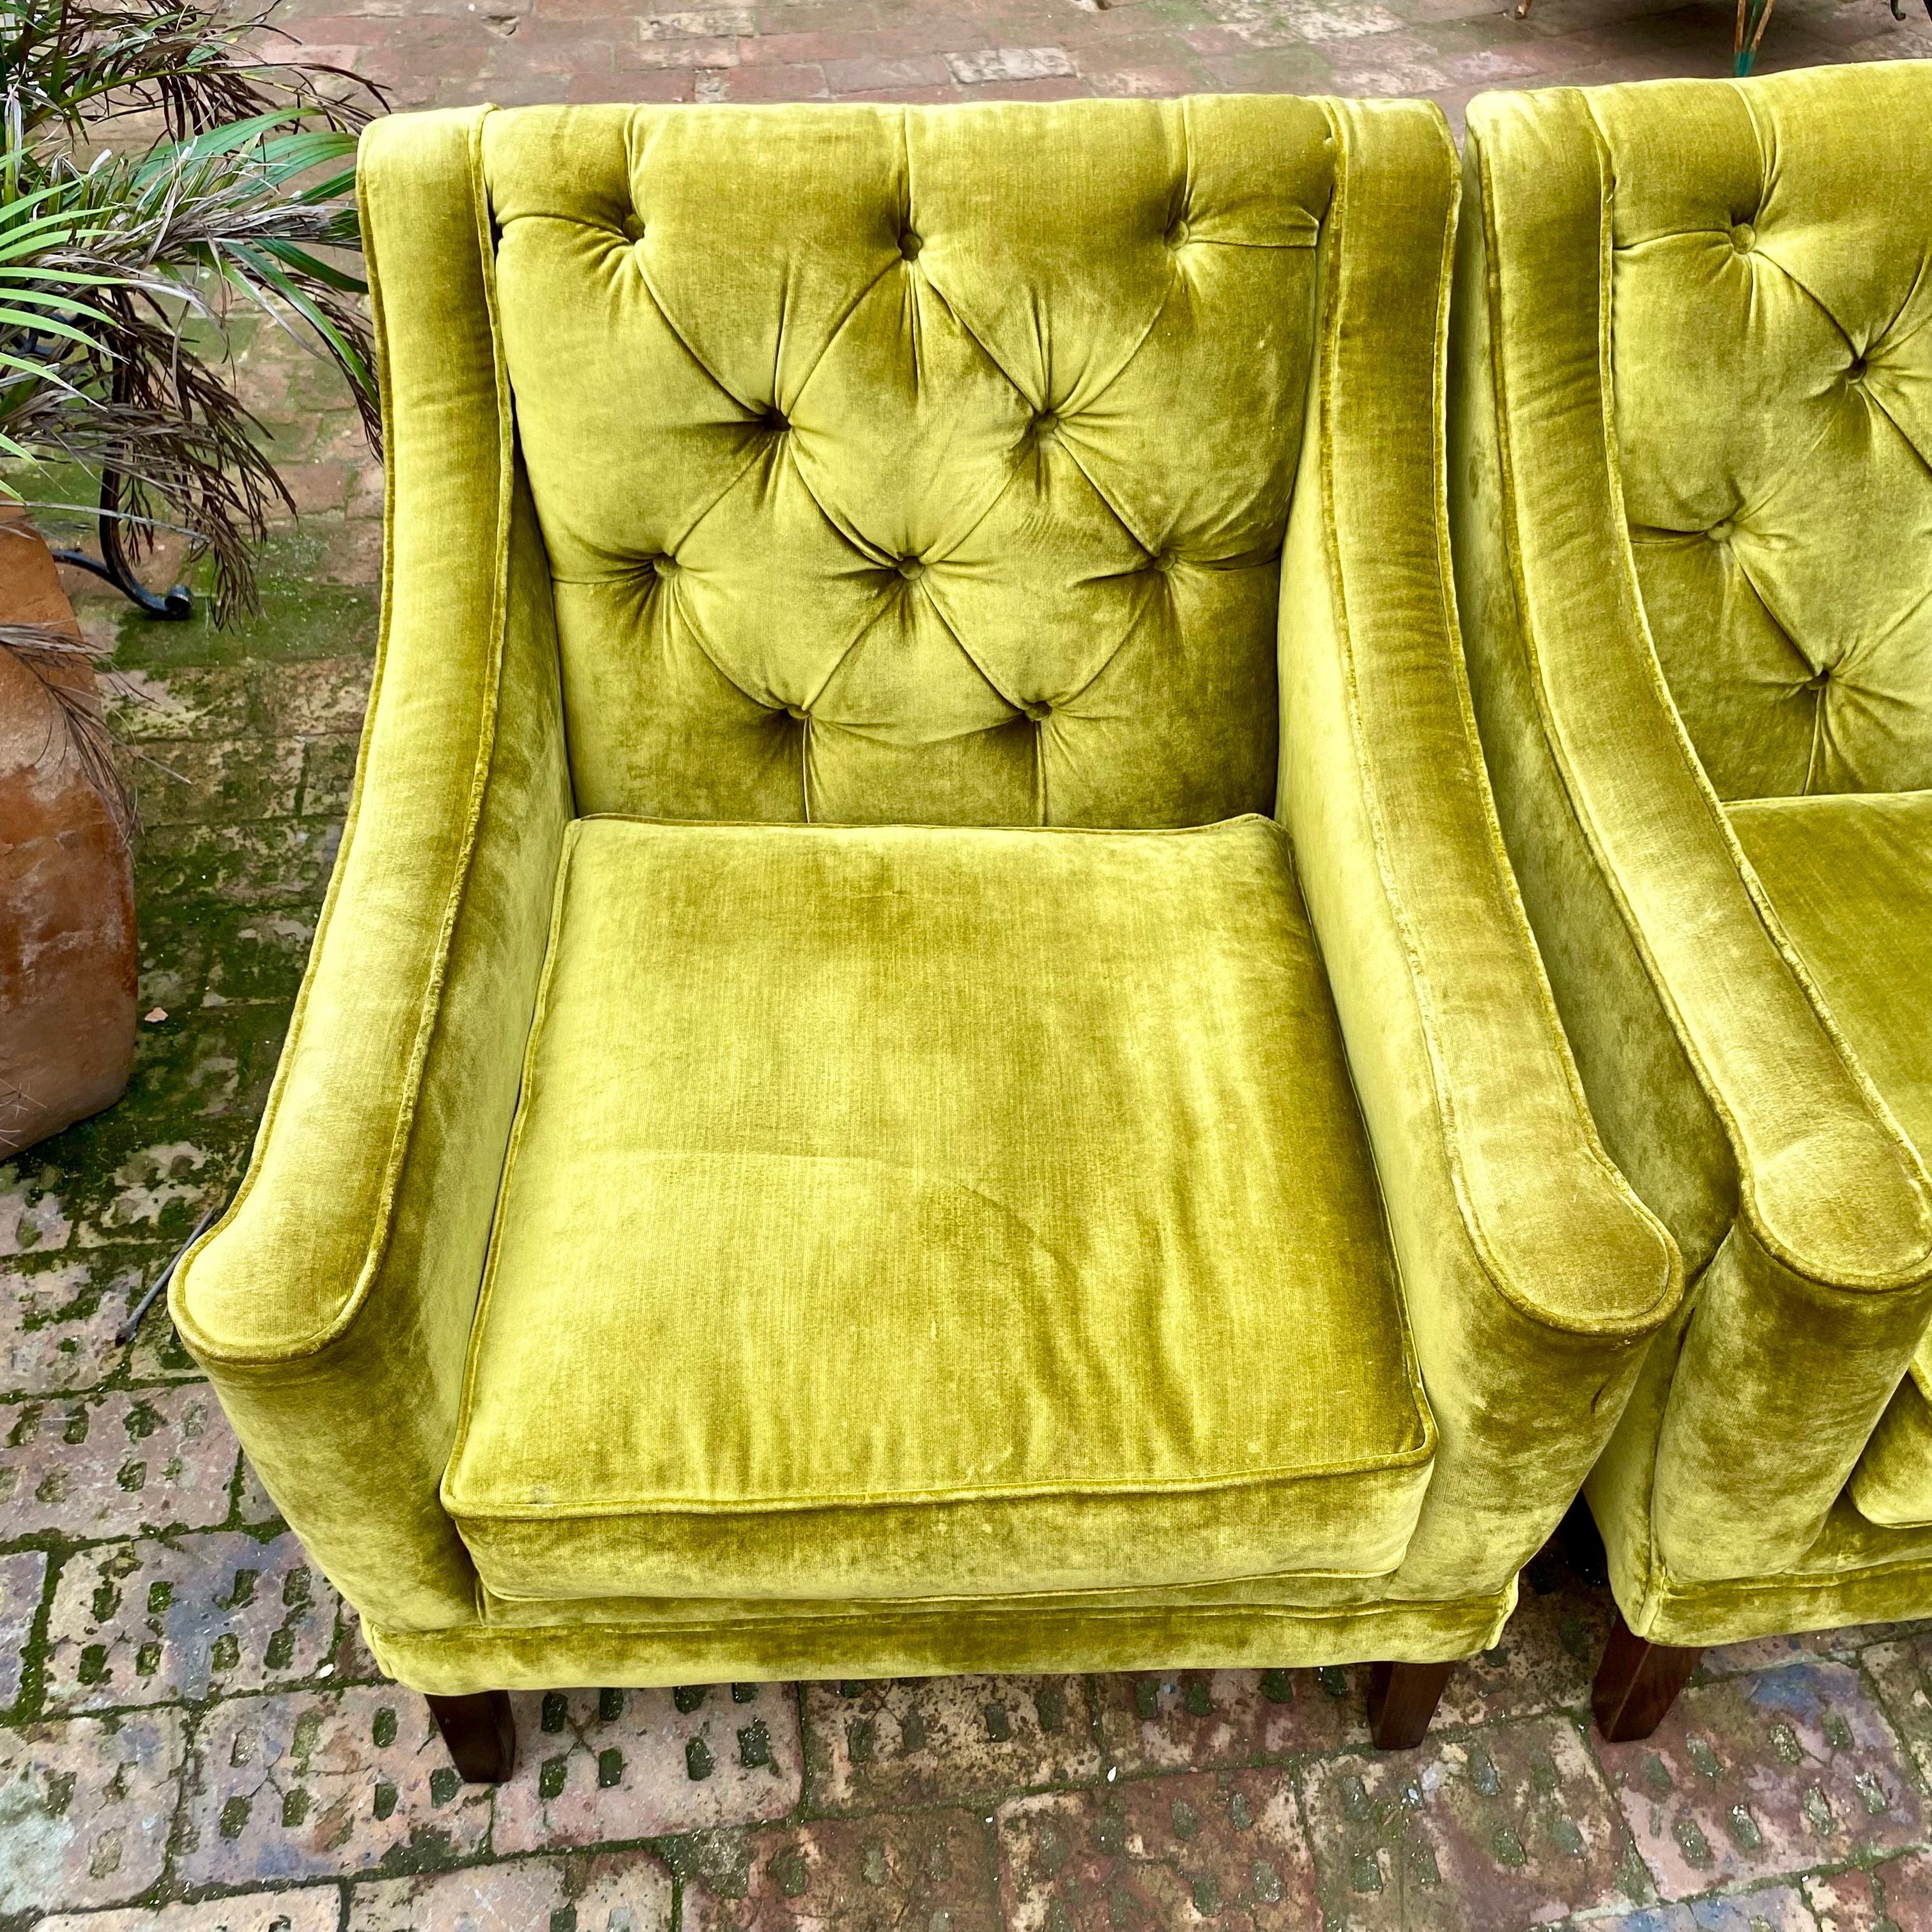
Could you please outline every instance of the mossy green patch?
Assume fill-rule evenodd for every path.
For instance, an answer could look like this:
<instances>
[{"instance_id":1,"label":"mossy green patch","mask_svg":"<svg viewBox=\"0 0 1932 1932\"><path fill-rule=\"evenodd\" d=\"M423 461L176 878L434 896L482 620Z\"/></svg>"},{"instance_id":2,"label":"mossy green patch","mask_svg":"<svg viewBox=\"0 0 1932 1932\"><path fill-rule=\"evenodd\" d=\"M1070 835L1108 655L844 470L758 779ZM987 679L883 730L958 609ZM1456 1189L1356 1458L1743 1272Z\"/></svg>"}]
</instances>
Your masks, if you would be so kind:
<instances>
[{"instance_id":1,"label":"mossy green patch","mask_svg":"<svg viewBox=\"0 0 1932 1932\"><path fill-rule=\"evenodd\" d=\"M197 592L196 613L185 622L156 621L130 605L118 614L118 637L114 663L124 669L238 664L251 660L367 657L374 652L378 620L377 598L370 590L328 584L316 578L326 542L323 534L297 526L274 532L260 555L259 610L241 615L224 629L216 629L206 589L206 568L190 572L190 584Z\"/></svg>"}]
</instances>

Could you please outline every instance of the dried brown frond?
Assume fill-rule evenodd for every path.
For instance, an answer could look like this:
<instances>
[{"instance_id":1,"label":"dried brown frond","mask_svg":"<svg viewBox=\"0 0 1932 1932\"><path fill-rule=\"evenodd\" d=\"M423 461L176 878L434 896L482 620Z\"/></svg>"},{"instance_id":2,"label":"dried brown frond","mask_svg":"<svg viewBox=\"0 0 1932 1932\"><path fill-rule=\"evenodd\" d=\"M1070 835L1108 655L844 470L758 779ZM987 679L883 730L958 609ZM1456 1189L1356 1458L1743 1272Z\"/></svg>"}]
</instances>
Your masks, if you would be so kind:
<instances>
[{"instance_id":1,"label":"dried brown frond","mask_svg":"<svg viewBox=\"0 0 1932 1932\"><path fill-rule=\"evenodd\" d=\"M138 694L124 676L107 664L106 649L58 627L40 624L0 623L0 648L36 676L50 696L82 772L103 800L118 836L128 843L139 828L136 804L115 756L116 740L104 716L104 689L132 698Z\"/></svg>"}]
</instances>

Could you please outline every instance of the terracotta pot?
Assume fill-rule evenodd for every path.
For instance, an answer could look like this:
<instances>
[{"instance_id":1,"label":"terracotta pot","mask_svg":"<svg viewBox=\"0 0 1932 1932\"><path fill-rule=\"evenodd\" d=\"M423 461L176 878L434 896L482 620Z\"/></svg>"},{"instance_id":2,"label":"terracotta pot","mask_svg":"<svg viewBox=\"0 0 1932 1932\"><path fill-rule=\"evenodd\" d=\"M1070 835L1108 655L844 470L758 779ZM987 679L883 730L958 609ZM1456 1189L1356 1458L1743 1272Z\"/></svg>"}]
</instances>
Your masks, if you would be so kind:
<instances>
[{"instance_id":1,"label":"terracotta pot","mask_svg":"<svg viewBox=\"0 0 1932 1932\"><path fill-rule=\"evenodd\" d=\"M83 767L62 708L37 673L0 647L0 1160L112 1104L123 1093L131 1070L136 1020L136 961L130 851ZM77 639L81 635L46 544L19 514L0 507L0 623L52 625ZM79 660L57 674L63 684L93 694L94 673Z\"/></svg>"}]
</instances>

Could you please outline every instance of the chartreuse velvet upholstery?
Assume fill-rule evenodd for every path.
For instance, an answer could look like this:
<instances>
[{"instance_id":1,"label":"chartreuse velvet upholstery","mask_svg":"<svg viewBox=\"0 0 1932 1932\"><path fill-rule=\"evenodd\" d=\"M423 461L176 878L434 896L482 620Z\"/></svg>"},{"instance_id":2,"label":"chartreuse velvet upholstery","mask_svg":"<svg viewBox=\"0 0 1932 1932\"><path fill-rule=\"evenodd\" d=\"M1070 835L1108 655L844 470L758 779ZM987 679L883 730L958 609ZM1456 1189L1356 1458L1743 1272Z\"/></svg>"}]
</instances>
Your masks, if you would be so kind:
<instances>
[{"instance_id":1,"label":"chartreuse velvet upholstery","mask_svg":"<svg viewBox=\"0 0 1932 1932\"><path fill-rule=\"evenodd\" d=\"M361 167L392 459L382 656L350 829L254 1162L230 1212L177 1274L171 1305L270 1490L398 1676L422 1689L1461 1657L1492 1640L1532 1553L1594 1462L1683 1279L1675 1247L1598 1146L1502 852L1462 677L1447 556L1442 404L1456 162L1432 106L1250 98L958 109L539 109L401 116L370 130Z\"/></svg>"},{"instance_id":2,"label":"chartreuse velvet upholstery","mask_svg":"<svg viewBox=\"0 0 1932 1932\"><path fill-rule=\"evenodd\" d=\"M1612 1154L1677 1238L1693 1282L1589 1485L1621 1608L1639 1635L1688 1646L1932 1610L1932 1424L1921 1346L1932 1302L1932 151L1875 133L1932 124L1932 66L1900 63L1726 82L1683 82L1480 99L1470 108L1454 313L1450 459L1460 605L1479 715L1510 850L1596 1117Z\"/></svg>"}]
</instances>

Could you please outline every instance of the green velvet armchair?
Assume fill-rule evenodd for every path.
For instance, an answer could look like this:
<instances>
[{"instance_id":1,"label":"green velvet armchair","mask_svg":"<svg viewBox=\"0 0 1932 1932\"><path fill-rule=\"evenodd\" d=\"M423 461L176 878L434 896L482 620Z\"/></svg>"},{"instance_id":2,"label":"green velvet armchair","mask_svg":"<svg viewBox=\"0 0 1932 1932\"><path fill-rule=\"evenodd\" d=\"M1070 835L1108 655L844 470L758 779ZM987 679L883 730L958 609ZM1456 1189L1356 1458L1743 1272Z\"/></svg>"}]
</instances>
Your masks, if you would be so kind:
<instances>
[{"instance_id":1,"label":"green velvet armchair","mask_svg":"<svg viewBox=\"0 0 1932 1932\"><path fill-rule=\"evenodd\" d=\"M1372 1712L1385 1742L1419 1738L1450 1663L1492 1642L1533 1554L1594 1462L1682 1280L1675 1247L1599 1148L1502 853L1462 676L1447 558L1442 411L1456 160L1432 106L1221 98L962 109L539 109L401 116L369 130L360 170L391 458L382 647L348 831L253 1163L227 1216L178 1272L171 1306L268 1488L398 1679L428 1694L466 1774L503 1770L510 1689L836 1676L1374 1661Z\"/></svg>"},{"instance_id":2,"label":"green velvet armchair","mask_svg":"<svg viewBox=\"0 0 1932 1932\"><path fill-rule=\"evenodd\" d=\"M1482 98L1470 108L1456 292L1450 418L1456 581L1473 686L1506 836L1593 1108L1611 1153L1676 1238L1692 1282L1588 1486L1622 1616L1598 1682L1598 1718L1613 1737L1646 1735L1706 1643L1932 1612L1932 65L1905 64Z\"/></svg>"}]
</instances>

